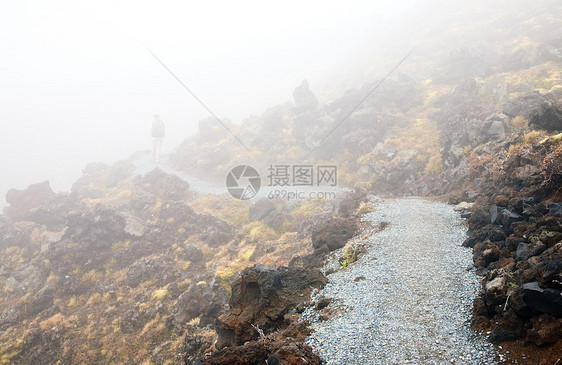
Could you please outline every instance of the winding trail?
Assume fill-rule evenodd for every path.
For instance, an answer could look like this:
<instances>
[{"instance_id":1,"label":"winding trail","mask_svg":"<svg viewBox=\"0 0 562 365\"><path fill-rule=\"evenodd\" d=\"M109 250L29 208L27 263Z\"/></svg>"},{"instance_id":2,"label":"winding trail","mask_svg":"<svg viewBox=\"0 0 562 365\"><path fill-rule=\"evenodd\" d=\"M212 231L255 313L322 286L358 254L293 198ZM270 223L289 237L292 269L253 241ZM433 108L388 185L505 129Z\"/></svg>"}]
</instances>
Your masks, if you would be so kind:
<instances>
[{"instance_id":1,"label":"winding trail","mask_svg":"<svg viewBox=\"0 0 562 365\"><path fill-rule=\"evenodd\" d=\"M197 177L196 175L174 169L169 162L169 155L162 155L160 163L155 163L150 160L150 152L144 154L140 154L132 161L135 168L134 173L141 176L151 171L156 168L158 168L169 174L172 174L177 176L190 184L190 189L202 194L229 195L224 179L223 182L211 181L202 177ZM256 201L261 198L268 198L269 194L279 197L279 192L283 192L295 196L291 199L287 199L287 195L282 195L282 198L292 201L302 200L307 198L311 198L310 194L322 194L328 198L332 197L335 198L340 193L350 191L350 189L336 186L291 186L285 187L273 186L267 185L267 171L260 171L262 180L261 188L253 200ZM224 171L224 175L225 181L228 171ZM313 195L312 199L323 196ZM296 197L299 193L301 197Z\"/></svg>"},{"instance_id":2,"label":"winding trail","mask_svg":"<svg viewBox=\"0 0 562 365\"><path fill-rule=\"evenodd\" d=\"M375 211L366 215L364 219L376 226L381 222L389 222L388 227L383 231L371 234L366 239L368 252L356 263L329 276L330 283L318 294L335 299L331 306L343 308L343 313L325 322L319 321L317 312L306 311L304 317L313 320L312 328L316 331L307 340L319 353L327 364L494 364L496 356L493 346L484 339L470 330L472 301L479 286L477 277L472 270L466 269L472 266L471 251L461 246L466 234L461 219L451 206L442 203L414 198L407 199L378 200L373 203Z\"/></svg>"}]
</instances>

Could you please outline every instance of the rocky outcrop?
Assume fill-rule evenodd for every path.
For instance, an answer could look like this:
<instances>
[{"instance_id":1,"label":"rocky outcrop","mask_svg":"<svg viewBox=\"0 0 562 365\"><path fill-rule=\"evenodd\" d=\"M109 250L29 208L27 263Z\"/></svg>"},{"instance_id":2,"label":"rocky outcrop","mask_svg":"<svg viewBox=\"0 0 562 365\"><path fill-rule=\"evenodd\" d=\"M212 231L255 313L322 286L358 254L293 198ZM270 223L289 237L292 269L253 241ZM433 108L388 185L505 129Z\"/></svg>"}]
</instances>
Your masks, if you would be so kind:
<instances>
[{"instance_id":1,"label":"rocky outcrop","mask_svg":"<svg viewBox=\"0 0 562 365\"><path fill-rule=\"evenodd\" d=\"M506 103L503 108L503 113L512 118L518 116L522 116L529 120L535 114L545 106L551 105L551 103L556 102L556 97L551 94L542 94L536 90L532 92L515 98Z\"/></svg>"},{"instance_id":2,"label":"rocky outcrop","mask_svg":"<svg viewBox=\"0 0 562 365\"><path fill-rule=\"evenodd\" d=\"M219 316L218 323L219 340L217 344L218 348L229 346L241 345L245 342L259 337L258 331L251 325L257 326L266 333L272 332L278 328L286 326L285 319L286 314L308 298L312 289L323 287L326 283L326 278L318 271L299 268L288 268L282 267L275 269L259 264L243 271L238 279L232 285L232 294L229 304L229 311Z\"/></svg>"},{"instance_id":3,"label":"rocky outcrop","mask_svg":"<svg viewBox=\"0 0 562 365\"><path fill-rule=\"evenodd\" d=\"M180 201L187 201L191 196L188 183L176 175L166 173L158 168L156 168L144 175L141 182L143 190L147 191L158 196L163 200Z\"/></svg>"},{"instance_id":4,"label":"rocky outcrop","mask_svg":"<svg viewBox=\"0 0 562 365\"><path fill-rule=\"evenodd\" d=\"M296 106L295 110L299 112L306 111L304 110L316 108L318 105L318 101L316 97L312 91L310 91L308 81L304 79L301 84L293 91L293 97L295 101Z\"/></svg>"},{"instance_id":5,"label":"rocky outcrop","mask_svg":"<svg viewBox=\"0 0 562 365\"><path fill-rule=\"evenodd\" d=\"M523 284L521 287L522 297L524 303L534 310L544 313L550 314L558 317L562 317L562 293L559 289L549 288L544 289L540 287L538 281Z\"/></svg>"},{"instance_id":6,"label":"rocky outcrop","mask_svg":"<svg viewBox=\"0 0 562 365\"><path fill-rule=\"evenodd\" d=\"M215 269L205 267L208 251L233 241L236 233L232 224L214 216L195 212L187 202L191 197L188 184L177 176L156 169L142 176L133 176L133 164L122 162L114 165L94 164L87 166L82 177L75 183L70 194L54 194L47 182L33 185L22 191L12 190L8 195L9 206L0 223L0 328L4 334L0 338L4 347L2 357L15 363L38 364L60 361L67 363L80 362L90 337L97 351L88 354L88 362L109 362L100 351L102 343L113 340L100 335L103 330L110 336L119 333L144 342L138 335L143 332L155 349L154 360L164 355L156 353L164 347L169 352L169 344L159 342L149 334L155 332L150 323L161 322L158 332L184 331L188 322L198 318L197 326L212 325L224 307L227 298L224 285L213 277ZM127 344L119 346L119 362L125 361ZM85 328L87 322L96 328L78 332L77 328ZM4 333L7 329L16 333L11 338ZM13 338L14 348L8 348Z\"/></svg>"},{"instance_id":7,"label":"rocky outcrop","mask_svg":"<svg viewBox=\"0 0 562 365\"><path fill-rule=\"evenodd\" d=\"M291 333L284 332L276 334L263 339L251 341L242 346L220 350L201 360L201 365L258 364L262 363L274 365L278 364L291 365L309 364L314 365L321 365L321 358L315 353L311 347L306 345L301 338L296 339L291 337ZM306 328L301 325L300 331L306 332Z\"/></svg>"},{"instance_id":8,"label":"rocky outcrop","mask_svg":"<svg viewBox=\"0 0 562 365\"><path fill-rule=\"evenodd\" d=\"M219 337L216 346L218 350L199 359L191 355L186 356L186 364L254 364L263 363L278 364L320 364L320 359L304 341L305 336L310 333L305 324L299 322L294 314L296 308L310 297L311 290L323 287L327 280L319 271L294 267L289 268L283 267L276 269L258 264L244 270L232 285L232 295L229 302L229 309L218 317L217 329ZM207 339L200 337L186 338L186 347L190 348L190 353L200 353L209 344Z\"/></svg>"},{"instance_id":9,"label":"rocky outcrop","mask_svg":"<svg viewBox=\"0 0 562 365\"><path fill-rule=\"evenodd\" d=\"M213 280L208 283L204 281L200 281L196 284L191 285L186 291L179 296L177 302L174 307L170 319L172 325L179 330L183 330L192 319L199 318L199 326L204 327L208 325L214 324L220 312L222 312L226 303L226 289Z\"/></svg>"},{"instance_id":10,"label":"rocky outcrop","mask_svg":"<svg viewBox=\"0 0 562 365\"><path fill-rule=\"evenodd\" d=\"M549 131L558 131L562 130L562 105L556 102L548 101L541 105L530 114L529 123L533 128L537 129L541 129Z\"/></svg>"},{"instance_id":11,"label":"rocky outcrop","mask_svg":"<svg viewBox=\"0 0 562 365\"><path fill-rule=\"evenodd\" d=\"M320 249L325 245L330 252L338 249L344 247L348 240L352 238L357 232L357 225L354 219L334 218L327 221L324 226L321 227L312 233L312 244L315 249Z\"/></svg>"},{"instance_id":12,"label":"rocky outcrop","mask_svg":"<svg viewBox=\"0 0 562 365\"><path fill-rule=\"evenodd\" d=\"M524 338L538 345L553 343L562 339L562 334L556 332L558 319L546 326L545 316L558 317L562 315L560 276L562 269L562 221L555 211L548 208L559 199L559 189L562 178L560 148L555 144L549 144L548 139L540 143L523 145L516 153L510 154L506 160L499 158L502 152L501 143L491 141L482 147L492 156L483 168L473 166L471 178L479 178L479 185L470 184L477 197L475 204L470 208L469 229L469 236L464 244L473 248L474 264L483 277L481 295L474 303L474 313L473 324L478 328L491 328L491 339L496 342Z\"/></svg>"},{"instance_id":13,"label":"rocky outcrop","mask_svg":"<svg viewBox=\"0 0 562 365\"><path fill-rule=\"evenodd\" d=\"M49 181L43 181L45 182L30 185L27 189L22 190L12 189L7 192L6 197L6 201L11 205L5 209L6 214L15 219L22 220L30 217L34 211L46 205L55 198L55 194L50 186Z\"/></svg>"},{"instance_id":14,"label":"rocky outcrop","mask_svg":"<svg viewBox=\"0 0 562 365\"><path fill-rule=\"evenodd\" d=\"M189 185L176 176L157 169L142 176L134 176L130 164L123 162L115 165L93 164L88 166L69 194L46 193L48 199L20 211L22 215L4 215L0 220L0 330L18 331L23 342L15 343L6 358L32 364L59 359L69 363L78 361L86 350L89 362L102 363L109 361L136 362L147 359L160 364L175 351L169 338L186 331L204 335L197 341L185 341L183 353L184 360L230 363L236 359L250 363L265 361L298 364L304 361L319 364L320 360L305 343L306 325L298 323L295 307L301 310L312 289L321 287L327 282L324 276L310 267L321 267L326 243L309 258L296 256L309 246L297 240L297 232L283 232L285 242L275 242L272 237L249 243L237 229L246 230L214 215L198 213L189 203L192 198ZM297 227L286 204L267 200L254 204L244 221L259 220L275 228ZM354 222L357 206L365 194L353 194L325 207L330 220L346 218L337 225L339 235L347 229L347 222ZM295 265L274 269L259 264L243 272L233 285L230 308L226 313L227 289L236 270L259 260L290 262ZM143 345L124 343L108 356L107 346L125 337ZM204 358L200 355L213 349L216 322L218 326L220 351ZM225 202L211 198L210 209L222 209ZM321 220L321 224L307 230L306 236L326 227L327 221ZM245 210L232 204L230 212L247 214ZM134 353L133 349L149 348L152 352ZM233 262L224 261L223 254L229 255ZM30 332L21 325L30 322ZM0 341L10 342L3 334ZM86 331L78 331L90 323Z\"/></svg>"}]
</instances>

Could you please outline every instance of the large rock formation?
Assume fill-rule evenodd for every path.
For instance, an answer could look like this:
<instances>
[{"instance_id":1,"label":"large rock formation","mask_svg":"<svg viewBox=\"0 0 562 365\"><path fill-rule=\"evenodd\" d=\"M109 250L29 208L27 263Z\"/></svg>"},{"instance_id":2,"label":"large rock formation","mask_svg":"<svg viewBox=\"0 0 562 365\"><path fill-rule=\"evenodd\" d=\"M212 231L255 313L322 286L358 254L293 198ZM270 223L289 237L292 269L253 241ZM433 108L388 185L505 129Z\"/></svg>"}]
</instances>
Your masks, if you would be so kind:
<instances>
[{"instance_id":1,"label":"large rock formation","mask_svg":"<svg viewBox=\"0 0 562 365\"><path fill-rule=\"evenodd\" d=\"M316 97L312 91L310 91L308 81L304 79L301 84L293 91L293 95L295 102L296 106L296 110L300 112L310 109L316 108L318 105L318 101Z\"/></svg>"},{"instance_id":2,"label":"large rock formation","mask_svg":"<svg viewBox=\"0 0 562 365\"><path fill-rule=\"evenodd\" d=\"M49 203L55 198L55 194L50 186L49 181L46 181L30 185L27 189L22 190L14 189L9 190L6 195L6 201L11 205L5 209L7 214L15 219L24 219L29 218L33 211L38 209Z\"/></svg>"},{"instance_id":3,"label":"large rock formation","mask_svg":"<svg viewBox=\"0 0 562 365\"><path fill-rule=\"evenodd\" d=\"M231 364L257 364L261 363L278 364L320 364L320 359L304 341L305 336L310 333L305 324L298 322L298 317L294 315L295 309L309 298L312 290L322 288L327 280L319 271L292 267L275 269L258 264L244 270L232 285L232 293L229 303L229 310L218 317L217 329L219 337L216 346L218 350L198 360L196 356L186 356L186 364L224 365ZM192 354L200 353L209 342L202 337L186 338L186 344Z\"/></svg>"},{"instance_id":4,"label":"large rock formation","mask_svg":"<svg viewBox=\"0 0 562 365\"><path fill-rule=\"evenodd\" d=\"M240 276L232 285L232 294L229 304L230 310L218 317L218 326L219 340L216 347L241 345L247 341L259 338L259 334L253 326L257 326L266 333L272 332L278 328L286 327L285 315L299 304L308 299L313 288L322 288L327 282L326 278L318 271L299 268L283 268L275 269L258 264L250 268L245 269Z\"/></svg>"}]
</instances>

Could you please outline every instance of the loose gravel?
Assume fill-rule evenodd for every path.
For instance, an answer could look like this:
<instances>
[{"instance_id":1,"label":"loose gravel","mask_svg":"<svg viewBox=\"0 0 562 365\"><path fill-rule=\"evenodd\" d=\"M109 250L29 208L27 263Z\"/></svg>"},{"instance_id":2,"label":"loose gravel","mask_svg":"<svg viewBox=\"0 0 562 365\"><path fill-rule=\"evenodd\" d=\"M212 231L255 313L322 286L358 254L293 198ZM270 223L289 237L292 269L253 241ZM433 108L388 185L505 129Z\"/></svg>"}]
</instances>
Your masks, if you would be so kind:
<instances>
[{"instance_id":1,"label":"loose gravel","mask_svg":"<svg viewBox=\"0 0 562 365\"><path fill-rule=\"evenodd\" d=\"M328 276L329 282L324 289L314 296L313 301L322 296L334 299L331 307L343 308L343 313L327 321L320 321L317 312L311 309L305 311L303 318L311 321L314 333L306 340L320 355L326 364L494 364L497 356L492 345L484 338L470 330L472 302L479 287L478 278L473 271L470 249L460 246L466 237L466 230L459 215L447 204L415 198L385 200L373 198L374 211L363 218L375 227L382 222L390 223L386 229L369 235L364 239L368 251L357 262Z\"/></svg>"}]
</instances>

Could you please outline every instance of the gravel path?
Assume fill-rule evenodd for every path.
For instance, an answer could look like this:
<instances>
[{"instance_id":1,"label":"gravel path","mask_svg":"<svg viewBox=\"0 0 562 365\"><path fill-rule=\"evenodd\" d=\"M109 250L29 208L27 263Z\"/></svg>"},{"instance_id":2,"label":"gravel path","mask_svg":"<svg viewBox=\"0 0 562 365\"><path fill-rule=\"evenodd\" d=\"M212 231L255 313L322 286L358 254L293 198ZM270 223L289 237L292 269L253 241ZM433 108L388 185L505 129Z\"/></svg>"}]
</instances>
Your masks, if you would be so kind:
<instances>
[{"instance_id":1,"label":"gravel path","mask_svg":"<svg viewBox=\"0 0 562 365\"><path fill-rule=\"evenodd\" d=\"M374 211L363 218L375 226L384 221L390 224L385 230L370 235L366 238L368 251L358 262L329 276L330 283L318 294L335 299L331 306L344 308L344 313L324 322L318 320L318 314L311 310L305 311L304 318L313 319L312 328L316 331L307 340L319 353L327 364L494 364L495 353L491 344L470 330L472 301L479 286L477 277L472 270L466 270L472 263L470 250L461 246L466 232L459 215L447 204L414 198L390 200L378 200L374 199Z\"/></svg>"}]
</instances>

